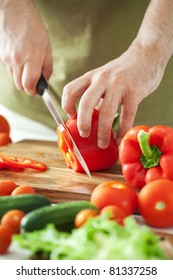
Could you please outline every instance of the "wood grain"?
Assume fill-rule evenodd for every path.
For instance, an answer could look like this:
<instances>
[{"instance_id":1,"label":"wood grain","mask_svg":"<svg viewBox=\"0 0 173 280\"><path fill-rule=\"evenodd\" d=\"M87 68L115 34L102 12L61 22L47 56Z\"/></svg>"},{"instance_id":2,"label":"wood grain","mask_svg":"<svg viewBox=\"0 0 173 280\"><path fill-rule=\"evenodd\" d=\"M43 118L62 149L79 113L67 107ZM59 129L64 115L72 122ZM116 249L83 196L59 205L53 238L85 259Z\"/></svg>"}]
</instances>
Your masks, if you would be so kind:
<instances>
[{"instance_id":1,"label":"wood grain","mask_svg":"<svg viewBox=\"0 0 173 280\"><path fill-rule=\"evenodd\" d=\"M111 169L100 172L93 172L91 180L85 173L76 173L71 169L67 167L61 154L59 150L56 142L41 141L31 140L25 140L20 142L8 145L0 148L0 154L10 155L14 155L31 158L32 159L41 161L48 165L48 169L44 172L34 171L30 169L25 169L24 171L0 170L0 179L11 179L15 181L17 185L26 184L33 186L37 192L37 193L45 195L50 199L52 203L57 203L61 201L80 200L89 200L92 191L96 185L104 181L111 180L124 180L121 172L121 168L119 164Z\"/></svg>"}]
</instances>

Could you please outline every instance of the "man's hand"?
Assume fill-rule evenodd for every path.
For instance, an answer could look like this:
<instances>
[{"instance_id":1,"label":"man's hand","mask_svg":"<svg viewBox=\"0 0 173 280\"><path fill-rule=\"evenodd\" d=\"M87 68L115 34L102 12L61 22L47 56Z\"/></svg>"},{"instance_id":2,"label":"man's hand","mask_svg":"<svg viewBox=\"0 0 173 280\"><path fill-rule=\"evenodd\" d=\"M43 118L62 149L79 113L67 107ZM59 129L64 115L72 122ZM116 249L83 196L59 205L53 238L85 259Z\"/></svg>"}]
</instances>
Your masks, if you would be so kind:
<instances>
[{"instance_id":1,"label":"man's hand","mask_svg":"<svg viewBox=\"0 0 173 280\"><path fill-rule=\"evenodd\" d=\"M52 71L52 66L51 47L47 31L36 8L30 0L0 0L0 32L1 36L0 45L0 59L12 76L16 87L21 91L25 91L29 95L36 95L36 86L42 72L47 81L50 76Z\"/></svg>"},{"instance_id":2,"label":"man's hand","mask_svg":"<svg viewBox=\"0 0 173 280\"><path fill-rule=\"evenodd\" d=\"M62 108L70 117L76 115L76 102L77 98L81 97L78 109L78 126L79 132L82 137L88 137L91 129L91 120L93 111L95 107L99 107L98 143L99 148L106 148L109 143L112 124L119 106L121 106L120 124L117 134L117 143L119 144L122 138L128 130L133 124L139 103L157 88L162 78L168 61L173 52L173 0L164 0L162 1L152 0L146 13L138 34L136 38L132 43L128 50L119 57L103 66L91 71L87 73L65 86L63 93L62 104Z\"/></svg>"}]
</instances>

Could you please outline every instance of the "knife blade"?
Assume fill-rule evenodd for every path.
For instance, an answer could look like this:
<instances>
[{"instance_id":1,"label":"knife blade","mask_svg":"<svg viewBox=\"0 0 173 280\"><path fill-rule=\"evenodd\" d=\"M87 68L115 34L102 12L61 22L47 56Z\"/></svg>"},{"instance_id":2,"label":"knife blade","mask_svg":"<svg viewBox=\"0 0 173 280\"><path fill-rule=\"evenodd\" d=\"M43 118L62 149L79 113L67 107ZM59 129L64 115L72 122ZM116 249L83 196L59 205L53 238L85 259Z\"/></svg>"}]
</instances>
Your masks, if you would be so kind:
<instances>
[{"instance_id":1,"label":"knife blade","mask_svg":"<svg viewBox=\"0 0 173 280\"><path fill-rule=\"evenodd\" d=\"M79 150L73 138L70 133L68 128L62 118L52 99L49 94L48 89L48 85L43 75L42 74L37 84L37 92L43 99L47 107L54 119L57 125L59 126L60 124L63 125L73 145L73 150L75 154L75 155L83 168L86 174L91 178L91 174L86 163Z\"/></svg>"}]
</instances>

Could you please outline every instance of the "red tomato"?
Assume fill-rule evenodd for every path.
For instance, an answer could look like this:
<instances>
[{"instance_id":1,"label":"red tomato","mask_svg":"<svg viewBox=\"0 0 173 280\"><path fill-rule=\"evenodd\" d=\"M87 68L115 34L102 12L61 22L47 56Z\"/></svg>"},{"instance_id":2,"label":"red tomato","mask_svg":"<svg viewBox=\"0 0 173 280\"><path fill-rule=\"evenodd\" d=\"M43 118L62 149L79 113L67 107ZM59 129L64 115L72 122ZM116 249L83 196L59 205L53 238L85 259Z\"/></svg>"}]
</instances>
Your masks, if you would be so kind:
<instances>
[{"instance_id":1,"label":"red tomato","mask_svg":"<svg viewBox=\"0 0 173 280\"><path fill-rule=\"evenodd\" d=\"M8 134L10 134L10 126L8 120L2 115L0 115L0 132L4 132Z\"/></svg>"},{"instance_id":2,"label":"red tomato","mask_svg":"<svg viewBox=\"0 0 173 280\"><path fill-rule=\"evenodd\" d=\"M124 219L126 216L123 210L119 207L115 205L108 205L110 206L106 206L101 210L100 214L103 215L101 214L106 214L106 213L110 214L110 218L108 219L116 221L118 224L123 225L124 223L123 224Z\"/></svg>"},{"instance_id":3,"label":"red tomato","mask_svg":"<svg viewBox=\"0 0 173 280\"><path fill-rule=\"evenodd\" d=\"M98 212L96 210L90 209L84 209L79 212L78 213L75 218L75 227L78 228L82 226L90 217L94 217L98 216Z\"/></svg>"},{"instance_id":4,"label":"red tomato","mask_svg":"<svg viewBox=\"0 0 173 280\"><path fill-rule=\"evenodd\" d=\"M4 132L1 132L0 135L0 146L4 146L8 144L12 143L12 141L8 133Z\"/></svg>"},{"instance_id":5,"label":"red tomato","mask_svg":"<svg viewBox=\"0 0 173 280\"><path fill-rule=\"evenodd\" d=\"M19 195L24 194L36 194L36 193L33 187L26 185L21 185L19 186L13 190L13 193L12 191L11 196Z\"/></svg>"},{"instance_id":6,"label":"red tomato","mask_svg":"<svg viewBox=\"0 0 173 280\"><path fill-rule=\"evenodd\" d=\"M20 224L21 220L25 215L25 213L24 212L20 210L14 209L15 210L10 210L8 211L2 216L1 221L1 225L3 225L9 227L11 229L12 233L15 233L16 234L20 232Z\"/></svg>"},{"instance_id":7,"label":"red tomato","mask_svg":"<svg viewBox=\"0 0 173 280\"><path fill-rule=\"evenodd\" d=\"M91 195L91 203L101 210L103 208L106 206L111 205L115 205L119 207L124 211L125 215L130 215L134 213L137 207L137 204L138 200L136 191L130 185L125 182L117 181L109 181L101 183L97 186L96 186Z\"/></svg>"},{"instance_id":8,"label":"red tomato","mask_svg":"<svg viewBox=\"0 0 173 280\"><path fill-rule=\"evenodd\" d=\"M0 254L2 254L6 253L11 243L12 237L12 233L10 229L11 228L6 227L8 226L0 225Z\"/></svg>"},{"instance_id":9,"label":"red tomato","mask_svg":"<svg viewBox=\"0 0 173 280\"><path fill-rule=\"evenodd\" d=\"M144 218L148 224L154 227L166 227L173 226L173 181L166 179L160 179L151 182L144 186L140 192L139 193L138 197L139 211L140 213Z\"/></svg>"},{"instance_id":10,"label":"red tomato","mask_svg":"<svg viewBox=\"0 0 173 280\"><path fill-rule=\"evenodd\" d=\"M11 180L1 180L0 183L0 196L12 195L11 194L12 192L17 186L15 182Z\"/></svg>"}]
</instances>

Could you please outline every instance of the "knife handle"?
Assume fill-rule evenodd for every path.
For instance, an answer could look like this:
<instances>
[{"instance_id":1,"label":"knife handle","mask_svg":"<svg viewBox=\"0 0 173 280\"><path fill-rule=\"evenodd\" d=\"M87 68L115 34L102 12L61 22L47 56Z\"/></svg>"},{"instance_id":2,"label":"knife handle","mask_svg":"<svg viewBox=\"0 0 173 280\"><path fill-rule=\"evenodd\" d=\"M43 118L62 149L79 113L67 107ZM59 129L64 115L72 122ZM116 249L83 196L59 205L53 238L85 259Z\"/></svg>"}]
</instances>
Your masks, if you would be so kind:
<instances>
[{"instance_id":1,"label":"knife handle","mask_svg":"<svg viewBox=\"0 0 173 280\"><path fill-rule=\"evenodd\" d=\"M48 88L48 85L43 75L41 73L41 75L36 87L37 91L37 92L41 97L43 95L44 91L44 90Z\"/></svg>"}]
</instances>

